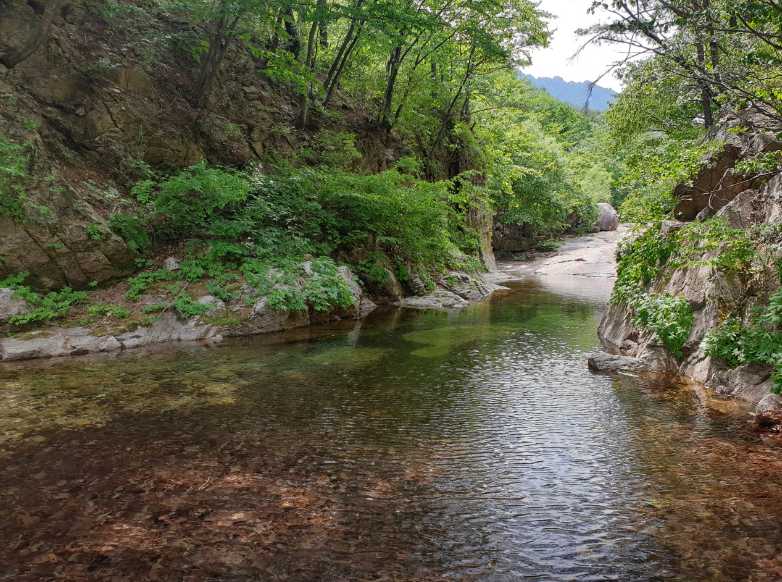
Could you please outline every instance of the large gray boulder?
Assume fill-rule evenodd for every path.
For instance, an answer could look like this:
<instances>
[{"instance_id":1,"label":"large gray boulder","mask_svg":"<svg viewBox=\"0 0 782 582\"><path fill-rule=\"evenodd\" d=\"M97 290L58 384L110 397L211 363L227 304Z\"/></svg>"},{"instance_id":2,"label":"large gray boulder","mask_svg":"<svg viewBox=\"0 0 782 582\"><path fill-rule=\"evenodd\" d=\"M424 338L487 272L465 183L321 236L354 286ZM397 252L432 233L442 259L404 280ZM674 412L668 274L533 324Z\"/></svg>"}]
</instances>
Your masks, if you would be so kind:
<instances>
[{"instance_id":1,"label":"large gray boulder","mask_svg":"<svg viewBox=\"0 0 782 582\"><path fill-rule=\"evenodd\" d=\"M81 355L90 353L116 351L122 347L117 338L110 336L99 337L95 336L86 328L71 328L60 330L33 332L21 337L7 337L0 339L0 361L11 361Z\"/></svg>"},{"instance_id":2,"label":"large gray boulder","mask_svg":"<svg viewBox=\"0 0 782 582\"><path fill-rule=\"evenodd\" d=\"M597 231L614 231L618 229L619 223L619 216L616 210L609 203L598 203L598 217L596 225Z\"/></svg>"}]
</instances>

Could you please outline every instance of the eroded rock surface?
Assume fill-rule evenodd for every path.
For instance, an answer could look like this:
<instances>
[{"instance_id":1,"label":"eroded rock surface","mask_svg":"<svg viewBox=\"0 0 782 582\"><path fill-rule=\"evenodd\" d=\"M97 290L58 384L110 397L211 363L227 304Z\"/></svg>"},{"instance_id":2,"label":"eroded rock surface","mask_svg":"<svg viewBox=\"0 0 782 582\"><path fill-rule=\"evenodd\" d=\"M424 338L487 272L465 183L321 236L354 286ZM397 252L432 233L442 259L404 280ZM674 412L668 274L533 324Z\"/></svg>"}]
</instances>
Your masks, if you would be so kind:
<instances>
[{"instance_id":1,"label":"eroded rock surface","mask_svg":"<svg viewBox=\"0 0 782 582\"><path fill-rule=\"evenodd\" d=\"M619 216L616 210L610 204L604 203L598 203L598 216L596 224L597 230L601 232L618 230L619 225Z\"/></svg>"}]
</instances>

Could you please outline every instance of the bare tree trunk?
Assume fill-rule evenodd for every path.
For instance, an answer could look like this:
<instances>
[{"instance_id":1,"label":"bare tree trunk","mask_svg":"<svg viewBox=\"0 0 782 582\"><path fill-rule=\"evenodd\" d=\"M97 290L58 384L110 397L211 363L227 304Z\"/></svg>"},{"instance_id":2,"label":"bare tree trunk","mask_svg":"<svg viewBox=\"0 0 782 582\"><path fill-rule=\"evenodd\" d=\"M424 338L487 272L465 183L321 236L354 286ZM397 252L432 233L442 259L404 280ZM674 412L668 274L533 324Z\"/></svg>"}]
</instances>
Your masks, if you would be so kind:
<instances>
[{"instance_id":1,"label":"bare tree trunk","mask_svg":"<svg viewBox=\"0 0 782 582\"><path fill-rule=\"evenodd\" d=\"M396 45L390 54L387 66L387 79L380 122L381 126L388 129L392 127L391 111L393 100L395 86L401 64L402 56L402 45Z\"/></svg>"},{"instance_id":2,"label":"bare tree trunk","mask_svg":"<svg viewBox=\"0 0 782 582\"><path fill-rule=\"evenodd\" d=\"M697 55L697 61L698 69L700 74L697 82L701 90L701 102L704 119L704 126L708 129L714 126L713 105L713 98L710 86L708 80L708 73L706 70L706 59L704 43L699 40L696 47Z\"/></svg>"},{"instance_id":3,"label":"bare tree trunk","mask_svg":"<svg viewBox=\"0 0 782 582\"><path fill-rule=\"evenodd\" d=\"M288 6L283 13L284 26L288 39L286 44L286 48L294 57L297 61L299 59L301 51L301 41L298 28L296 24L295 18L292 7Z\"/></svg>"},{"instance_id":4,"label":"bare tree trunk","mask_svg":"<svg viewBox=\"0 0 782 582\"><path fill-rule=\"evenodd\" d=\"M300 129L306 128L309 121L309 111L311 102L314 97L314 78L317 50L317 35L325 17L326 0L318 0L315 15L309 31L305 66L310 78L301 100L301 105L298 125Z\"/></svg>"},{"instance_id":5,"label":"bare tree trunk","mask_svg":"<svg viewBox=\"0 0 782 582\"><path fill-rule=\"evenodd\" d=\"M358 19L355 14L351 19L350 25L331 64L324 84L325 92L325 96L323 102L324 106L328 104L338 84L339 78L352 51L355 46L363 28L364 23L363 19ZM354 7L355 12L359 10L363 4L365 0L357 0Z\"/></svg>"},{"instance_id":6,"label":"bare tree trunk","mask_svg":"<svg viewBox=\"0 0 782 582\"><path fill-rule=\"evenodd\" d=\"M330 101L334 92L339 85L339 81L350 56L352 53L360 37L363 26L363 22L361 22L350 43L342 55L341 60L338 64L336 69L328 81L326 87L326 93L324 98L323 105L326 106Z\"/></svg>"}]
</instances>

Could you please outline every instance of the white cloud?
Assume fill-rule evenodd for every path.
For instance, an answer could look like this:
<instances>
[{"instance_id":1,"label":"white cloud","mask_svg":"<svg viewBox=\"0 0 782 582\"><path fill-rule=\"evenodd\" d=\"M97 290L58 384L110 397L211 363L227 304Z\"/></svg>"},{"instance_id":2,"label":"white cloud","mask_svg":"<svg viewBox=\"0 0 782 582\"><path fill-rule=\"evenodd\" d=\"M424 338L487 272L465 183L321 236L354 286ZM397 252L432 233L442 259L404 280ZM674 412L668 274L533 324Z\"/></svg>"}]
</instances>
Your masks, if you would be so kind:
<instances>
[{"instance_id":1,"label":"white cloud","mask_svg":"<svg viewBox=\"0 0 782 582\"><path fill-rule=\"evenodd\" d=\"M601 21L600 14L591 15L587 12L593 0L540 0L540 8L554 16L550 25L554 32L549 48L535 51L532 55L533 64L523 70L535 76L551 77L558 76L570 81L593 81L602 75L612 64L623 57L624 53L620 46L589 46L576 57L571 59L586 39L577 35L575 31L581 28L586 28ZM620 91L623 84L610 73L601 79L600 84Z\"/></svg>"}]
</instances>

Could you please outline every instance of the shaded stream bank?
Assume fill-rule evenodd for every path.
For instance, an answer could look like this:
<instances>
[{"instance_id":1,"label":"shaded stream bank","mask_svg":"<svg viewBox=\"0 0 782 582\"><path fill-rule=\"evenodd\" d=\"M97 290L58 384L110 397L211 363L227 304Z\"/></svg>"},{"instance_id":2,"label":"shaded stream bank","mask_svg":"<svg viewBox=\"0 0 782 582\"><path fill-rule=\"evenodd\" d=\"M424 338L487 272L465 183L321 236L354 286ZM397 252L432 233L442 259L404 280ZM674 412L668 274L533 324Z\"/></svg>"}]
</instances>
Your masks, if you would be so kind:
<instances>
[{"instance_id":1,"label":"shaded stream bank","mask_svg":"<svg viewBox=\"0 0 782 582\"><path fill-rule=\"evenodd\" d=\"M275 336L237 339L212 347L188 345L66 360L6 364L0 367L0 579L5 580L407 580L776 580L782 573L782 450L751 431L745 417L704 407L691 392L627 376L615 379L589 374L583 360L596 345L595 330L607 298L604 278L583 276L567 288L541 273L513 286L513 292L455 313L396 311Z\"/></svg>"}]
</instances>

